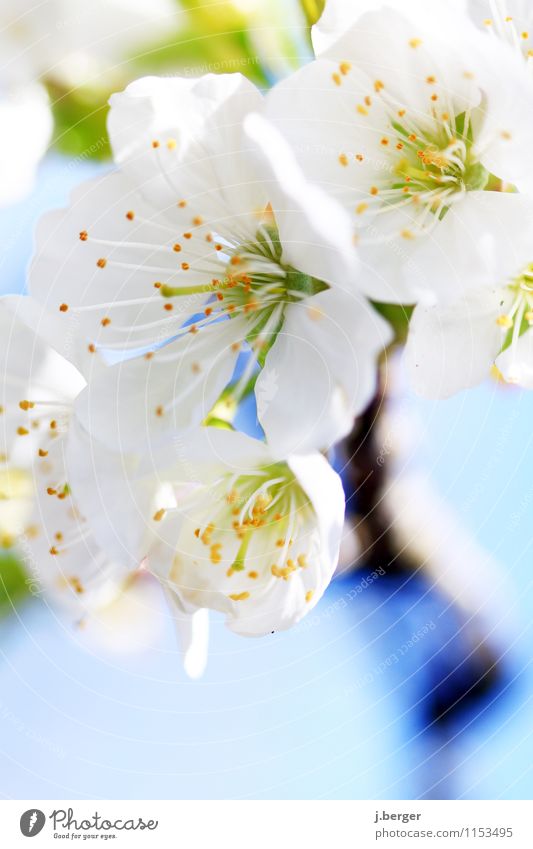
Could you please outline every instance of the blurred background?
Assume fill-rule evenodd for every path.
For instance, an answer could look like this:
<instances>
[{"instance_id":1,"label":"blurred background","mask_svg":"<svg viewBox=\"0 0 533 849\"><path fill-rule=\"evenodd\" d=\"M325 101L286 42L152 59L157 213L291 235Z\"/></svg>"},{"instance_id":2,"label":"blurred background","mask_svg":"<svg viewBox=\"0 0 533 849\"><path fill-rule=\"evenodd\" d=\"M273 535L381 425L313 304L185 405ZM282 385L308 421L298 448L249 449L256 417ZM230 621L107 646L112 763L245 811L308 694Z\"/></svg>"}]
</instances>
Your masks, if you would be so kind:
<instances>
[{"instance_id":1,"label":"blurred background","mask_svg":"<svg viewBox=\"0 0 533 849\"><path fill-rule=\"evenodd\" d=\"M157 587L148 582L125 605L107 610L96 629L84 631L61 619L24 573L10 531L9 505L0 498L0 795L4 798L274 798L307 799L530 798L533 785L532 670L531 655L533 588L530 572L533 483L531 479L532 395L493 382L444 402L425 402L412 396L402 377L401 350L386 360L382 393L334 459L344 478L349 510L340 573L319 605L292 632L249 641L234 636L214 617L208 668L202 681L189 681L183 672L171 619ZM0 0L0 114L3 118L0 177L0 293L23 292L35 224L42 212L67 202L70 190L84 179L111 167L105 125L108 95L143 74L243 72L264 89L312 57L308 30L324 5L313 0L238 0L234 2L101 0L93 4L51 0L18 3L16 11Z\"/></svg>"}]
</instances>

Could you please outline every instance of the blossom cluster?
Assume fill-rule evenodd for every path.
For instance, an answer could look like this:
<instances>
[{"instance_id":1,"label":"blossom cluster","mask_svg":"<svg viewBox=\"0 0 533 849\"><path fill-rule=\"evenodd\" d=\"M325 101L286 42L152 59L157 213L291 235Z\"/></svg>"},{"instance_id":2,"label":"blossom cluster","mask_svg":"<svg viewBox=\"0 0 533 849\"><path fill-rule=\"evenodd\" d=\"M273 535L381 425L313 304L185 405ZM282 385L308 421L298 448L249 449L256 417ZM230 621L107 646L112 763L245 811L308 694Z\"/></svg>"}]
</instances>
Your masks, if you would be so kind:
<instances>
[{"instance_id":1,"label":"blossom cluster","mask_svg":"<svg viewBox=\"0 0 533 849\"><path fill-rule=\"evenodd\" d=\"M430 397L445 397L490 375L529 387L533 382L533 171L529 164L533 147L533 7L519 0L388 0L330 0L312 34L316 58L263 94L239 74L139 79L111 98L108 127L116 169L78 188L68 208L45 215L38 228L27 296L3 298L1 318L3 337L2 451L11 469L32 469L36 495L21 545L51 592L80 618L94 615L146 571L158 577L173 607L190 672L201 668L205 608L221 611L236 634L260 635L290 627L318 602L337 567L345 502L340 480L327 459L375 394L379 364L394 336L383 306L399 304L412 314L404 358L415 389ZM250 427L250 400L255 399L256 427Z\"/></svg>"}]
</instances>

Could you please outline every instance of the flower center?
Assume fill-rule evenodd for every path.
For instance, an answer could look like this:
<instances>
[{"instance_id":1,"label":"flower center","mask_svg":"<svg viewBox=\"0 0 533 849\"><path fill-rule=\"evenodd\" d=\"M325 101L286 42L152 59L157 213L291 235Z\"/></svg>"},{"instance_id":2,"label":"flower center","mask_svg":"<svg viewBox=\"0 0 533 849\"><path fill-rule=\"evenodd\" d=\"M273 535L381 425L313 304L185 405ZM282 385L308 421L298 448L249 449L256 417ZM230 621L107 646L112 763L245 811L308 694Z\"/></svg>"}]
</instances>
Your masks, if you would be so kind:
<instances>
[{"instance_id":1,"label":"flower center","mask_svg":"<svg viewBox=\"0 0 533 849\"><path fill-rule=\"evenodd\" d=\"M400 191L414 200L422 193L430 193L433 207L455 192L482 188L486 185L489 175L480 163L476 161L472 151L472 137L466 124L468 116L464 113L453 120L453 130L448 118L433 133L420 131L416 134L409 132L409 128L396 121L391 123L396 135L396 148L400 153L394 167L394 172L398 179L390 188Z\"/></svg>"},{"instance_id":2,"label":"flower center","mask_svg":"<svg viewBox=\"0 0 533 849\"><path fill-rule=\"evenodd\" d=\"M399 225L398 234L406 240L428 234L445 214L452 204L464 197L466 191L503 188L502 181L489 173L480 160L483 152L480 146L488 144L488 135L479 145L474 128L478 124L483 124L484 114L483 103L479 104L479 93L472 88L471 97L464 94L462 112L456 99L435 75L429 74L420 80L422 91L427 90L427 101L415 104L399 99L393 88L378 79L370 83L366 94L359 88L355 105L357 127L363 130L362 134L356 133L357 144L362 146L351 156L345 150L338 153L338 163L343 168L355 169L355 182L359 195L354 211L357 229L368 231L361 237L357 232L355 241L364 244L380 244L391 236L374 227L367 228L369 216L376 223L377 217L391 212L392 228ZM350 62L342 62L332 76L336 87L348 84L352 67ZM406 226L402 229L397 214L401 210L405 211ZM420 39L412 38L409 47L416 51L422 43ZM463 74L465 81L474 80L473 72L465 70ZM499 133L503 139L511 139L510 133L504 130Z\"/></svg>"},{"instance_id":3,"label":"flower center","mask_svg":"<svg viewBox=\"0 0 533 849\"><path fill-rule=\"evenodd\" d=\"M368 209L378 214L393 212L408 205L413 210L412 219L413 228L403 229L400 235L407 240L420 234L429 232L451 206L468 191L486 189L492 176L475 157L471 112L465 112L455 117L447 113L434 117L433 125L425 128L414 127L398 114L390 120L391 133L381 139L381 146L390 151L388 177L369 189L369 199L356 207L356 214L360 215Z\"/></svg>"},{"instance_id":4,"label":"flower center","mask_svg":"<svg viewBox=\"0 0 533 849\"><path fill-rule=\"evenodd\" d=\"M235 574L247 572L247 577L253 580L279 578L287 580L296 569L307 567L307 553L303 551L299 540L295 547L296 553L291 558L291 549L297 540L299 529L312 518L313 510L311 503L286 463L280 463L258 469L248 475L233 476L225 475L214 488L212 503L218 507L206 517L204 524L193 531L196 538L209 549L209 556L212 564L225 566L227 579Z\"/></svg>"},{"instance_id":5,"label":"flower center","mask_svg":"<svg viewBox=\"0 0 533 849\"><path fill-rule=\"evenodd\" d=\"M274 342L283 324L286 306L327 289L327 284L298 271L283 262L281 245L277 228L273 225L262 225L256 232L254 239L234 246L223 240L216 244L218 261L222 264L219 275L213 278L209 287L174 287L162 285L159 293L166 299L207 291L212 294L204 311L205 318L194 324L195 331L220 320L243 316L248 319L245 339L259 357L264 358Z\"/></svg>"},{"instance_id":6,"label":"flower center","mask_svg":"<svg viewBox=\"0 0 533 849\"><path fill-rule=\"evenodd\" d=\"M276 307L287 305L329 288L326 284L296 270L282 261L282 248L276 226L261 225L253 240L241 244L217 243L219 260L222 264L221 273L212 279L210 290L219 303L209 311L209 315L228 316L237 313L246 315L262 313L262 319L273 313ZM193 292L207 291L204 287L191 287L187 289L163 285L160 290L162 297L169 298Z\"/></svg>"}]
</instances>

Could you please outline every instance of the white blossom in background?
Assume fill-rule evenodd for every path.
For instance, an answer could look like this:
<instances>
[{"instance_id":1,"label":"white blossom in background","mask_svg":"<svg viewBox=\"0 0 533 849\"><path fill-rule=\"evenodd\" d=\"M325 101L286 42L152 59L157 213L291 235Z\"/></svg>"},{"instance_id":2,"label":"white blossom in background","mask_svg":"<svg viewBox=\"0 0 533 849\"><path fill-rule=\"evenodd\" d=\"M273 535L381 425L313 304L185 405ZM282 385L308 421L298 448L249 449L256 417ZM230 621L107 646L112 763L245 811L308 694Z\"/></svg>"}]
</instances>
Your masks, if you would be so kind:
<instances>
[{"instance_id":1,"label":"white blossom in background","mask_svg":"<svg viewBox=\"0 0 533 849\"><path fill-rule=\"evenodd\" d=\"M278 459L264 443L237 432L216 428L201 428L181 444L168 440L136 470L123 470L121 505L117 508L117 476L100 450L71 452L70 466L74 481L92 476L98 485L80 487L83 511L90 517L95 533L105 548L117 545L129 550L133 526L145 528L144 552L146 567L160 578L182 617L194 616L205 607L225 614L228 628L244 636L261 635L291 627L313 608L329 584L337 563L344 518L344 497L340 479L321 454ZM148 491L153 494L149 512L139 497ZM123 517L117 524L116 509Z\"/></svg>"},{"instance_id":2,"label":"white blossom in background","mask_svg":"<svg viewBox=\"0 0 533 849\"><path fill-rule=\"evenodd\" d=\"M37 84L4 88L0 81L0 124L2 131L0 138L0 207L9 205L23 199L32 188L36 169L47 148L51 136L52 121L47 94L43 87Z\"/></svg>"},{"instance_id":3,"label":"white blossom in background","mask_svg":"<svg viewBox=\"0 0 533 849\"><path fill-rule=\"evenodd\" d=\"M140 560L126 559L121 551L114 557L100 548L93 537L90 525L79 509L75 491L71 485L66 459L69 448L74 398L86 383L81 373L36 333L38 323L27 299L14 296L0 301L0 332L3 342L0 358L0 525L2 546L11 548L20 555L26 567L28 584L33 594L45 594L47 600L60 610L67 621L84 629L99 645L135 649L149 641L157 630L156 600L145 575L139 570Z\"/></svg>"},{"instance_id":4,"label":"white blossom in background","mask_svg":"<svg viewBox=\"0 0 533 849\"><path fill-rule=\"evenodd\" d=\"M178 4L172 0L93 0L89 3L78 0L20 0L16 3L0 0L0 14L1 38L9 49L10 67L15 63L26 77L36 80L44 76L66 84L98 83L100 74L113 75L127 59L179 25L180 13Z\"/></svg>"},{"instance_id":5,"label":"white blossom in background","mask_svg":"<svg viewBox=\"0 0 533 849\"><path fill-rule=\"evenodd\" d=\"M15 297L0 300L0 336L2 340L0 360L0 513L4 547L10 547L24 531L32 510L34 489L32 478L33 467L40 453L45 454L44 445L52 438L52 429L45 429L42 422L28 405L31 397L51 404L45 408L57 426L57 418L53 414L54 409L63 410L62 403L70 404L84 382L80 374L41 340L26 323L16 317L17 305L27 306L25 300Z\"/></svg>"},{"instance_id":6,"label":"white blossom in background","mask_svg":"<svg viewBox=\"0 0 533 849\"><path fill-rule=\"evenodd\" d=\"M417 306L412 317L405 353L405 357L412 384L419 394L432 398L447 397L462 389L478 384L491 374L503 377L506 382L533 388L533 265L533 199L530 195L506 194L499 197L487 192L483 199L485 208L481 220L473 206L465 211L460 221L450 216L445 219L434 240L433 248L435 259L433 275L452 290L464 293L446 304L431 307ZM463 239L463 262L467 272L458 271L450 260L450 246Z\"/></svg>"},{"instance_id":7,"label":"white blossom in background","mask_svg":"<svg viewBox=\"0 0 533 849\"><path fill-rule=\"evenodd\" d=\"M434 241L445 220L455 215L460 223L468 205L476 211L483 228L484 194L502 195L502 189L528 187L533 133L532 89L524 61L504 44L479 31L457 4L438 4L439 13L431 21L426 14L416 14L418 3L405 3L365 12L321 52L320 57L277 85L267 96L267 114L289 141L306 176L339 200L350 216L363 268L361 278L367 293L375 299L396 303L433 302L453 297L448 284L442 290L432 277ZM450 245L450 258L458 272L469 270L463 263L463 242Z\"/></svg>"},{"instance_id":8,"label":"white blossom in background","mask_svg":"<svg viewBox=\"0 0 533 849\"><path fill-rule=\"evenodd\" d=\"M1 424L1 454L3 474L8 482L10 477L24 475L31 483L26 492L26 503L20 506L20 521L12 526L13 544L22 537L25 553L31 552L31 560L38 572L38 580L67 604L74 601L80 609L93 594L91 583L85 580L86 569L93 570L92 555L83 557L83 541L86 537L84 520L77 516L72 506L71 492L64 466L63 455L70 425L74 398L85 385L82 375L67 361L42 340L26 322L25 299L14 296L0 302L0 318L3 342L1 368L2 375ZM6 501L11 501L9 491L3 493ZM19 304L22 320L17 314ZM95 581L100 592L100 581ZM87 552L91 544L87 540Z\"/></svg>"},{"instance_id":9,"label":"white blossom in background","mask_svg":"<svg viewBox=\"0 0 533 849\"><path fill-rule=\"evenodd\" d=\"M364 407L374 391L376 359L391 337L388 326L357 291L357 265L352 248L349 223L341 207L303 179L292 154L277 131L253 111L261 110L262 99L255 87L238 74L191 79L141 79L111 99L109 131L119 170L78 189L68 209L46 215L38 229L37 248L30 274L30 293L49 310L80 328L90 351L102 351L122 360L92 384L91 432L105 442L110 432L121 439L116 447L128 447L155 436L202 422L230 381L240 352L248 353L247 367L230 397L238 403L258 367L257 392L270 400L259 416L267 437L278 449L305 451L327 447L350 430L354 415ZM119 428L109 427L110 416L119 418ZM270 398L273 373L277 389Z\"/></svg>"},{"instance_id":10,"label":"white blossom in background","mask_svg":"<svg viewBox=\"0 0 533 849\"><path fill-rule=\"evenodd\" d=\"M108 85L110 73L120 71L121 65L132 53L165 34L179 20L178 7L170 0L99 0L89 3L73 0L26 0L16 3L0 0L0 53L2 60L0 71L0 123L2 130L0 141L0 207L13 203L25 197L32 187L37 167L51 140L53 121L48 95L41 81L44 77L69 85L102 83L98 76L106 73Z\"/></svg>"},{"instance_id":11,"label":"white blossom in background","mask_svg":"<svg viewBox=\"0 0 533 849\"><path fill-rule=\"evenodd\" d=\"M52 133L52 117L46 89L38 81L39 75L35 73L26 51L10 38L9 34L4 29L0 33L0 53L2 60L0 71L0 125L2 129L0 140L0 207L6 206L23 198L32 187L37 166L47 148Z\"/></svg>"}]
</instances>

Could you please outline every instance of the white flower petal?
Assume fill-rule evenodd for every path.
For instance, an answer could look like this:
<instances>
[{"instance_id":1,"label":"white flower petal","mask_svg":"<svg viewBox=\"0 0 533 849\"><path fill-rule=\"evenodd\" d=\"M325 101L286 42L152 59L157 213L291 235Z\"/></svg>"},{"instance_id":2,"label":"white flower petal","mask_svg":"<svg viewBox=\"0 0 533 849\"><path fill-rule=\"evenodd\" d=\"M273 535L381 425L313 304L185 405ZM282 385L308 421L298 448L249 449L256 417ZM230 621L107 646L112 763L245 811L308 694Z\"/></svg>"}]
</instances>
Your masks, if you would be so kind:
<instances>
[{"instance_id":1,"label":"white flower petal","mask_svg":"<svg viewBox=\"0 0 533 849\"><path fill-rule=\"evenodd\" d=\"M289 307L284 325L267 357L256 384L258 415L270 445L281 454L328 448L352 429L354 416L362 411L371 399L375 390L378 356L391 339L391 331L386 322L359 296L332 289Z\"/></svg>"},{"instance_id":2,"label":"white flower petal","mask_svg":"<svg viewBox=\"0 0 533 849\"><path fill-rule=\"evenodd\" d=\"M429 4L423 0L370 0L357 0L357 4L350 0L326 0L324 11L318 22L312 29L313 46L317 55L322 54L333 48L335 44L356 21L362 15L368 11L374 11L384 6L395 9L418 20L426 15L438 31L444 15L449 14L451 9L458 12L464 11L466 4L466 0L434 0Z\"/></svg>"},{"instance_id":3,"label":"white flower petal","mask_svg":"<svg viewBox=\"0 0 533 849\"><path fill-rule=\"evenodd\" d=\"M320 59L306 65L271 89L266 98L264 111L267 117L290 143L297 163L309 181L320 186L350 209L362 198L362 186L366 194L388 162L384 154L373 150L376 138L387 131L388 123L387 112L376 97L371 114L363 100L373 89L373 83L363 71L355 67L344 77L340 75L338 62L328 59ZM358 102L365 114L357 112ZM333 76L341 81L341 86L335 83ZM363 155L359 161L354 158L358 155Z\"/></svg>"},{"instance_id":4,"label":"white flower petal","mask_svg":"<svg viewBox=\"0 0 533 849\"><path fill-rule=\"evenodd\" d=\"M451 303L465 293L484 287L488 289L499 288L521 273L533 258L533 200L528 196L510 193L476 191L469 193L463 201L450 209L428 239L421 241L412 256L407 272L411 276L414 285L418 284L417 299L423 299L424 293L422 287L426 281L427 293L442 303Z\"/></svg>"},{"instance_id":5,"label":"white flower petal","mask_svg":"<svg viewBox=\"0 0 533 849\"><path fill-rule=\"evenodd\" d=\"M481 115L474 117L476 137L474 149L487 170L502 180L515 186L521 191L531 191L533 184L529 166L531 149L533 144L533 77L519 50L514 49L499 39L480 34L477 52L477 79L486 96Z\"/></svg>"},{"instance_id":6,"label":"white flower petal","mask_svg":"<svg viewBox=\"0 0 533 849\"><path fill-rule=\"evenodd\" d=\"M84 378L96 374L99 368L103 367L103 362L99 356L94 356L76 332L75 323L66 322L56 314L50 312L31 296L5 295L0 298L0 311L13 315L13 325L15 335L27 341L28 346L35 348L34 365L38 366L39 358L44 350L53 349L49 356L55 360L55 368L48 368L46 380L48 387L52 383L63 390L63 395L73 399L85 384ZM20 370L29 375L26 357L21 362Z\"/></svg>"},{"instance_id":7,"label":"white flower petal","mask_svg":"<svg viewBox=\"0 0 533 849\"><path fill-rule=\"evenodd\" d=\"M81 624L82 631L80 636L84 643L88 643L92 649L102 650L109 654L124 653L133 654L152 649L162 634L164 602L160 584L154 577L145 572L140 572L125 579L117 588L117 592L109 602L88 611Z\"/></svg>"},{"instance_id":8,"label":"white flower petal","mask_svg":"<svg viewBox=\"0 0 533 849\"><path fill-rule=\"evenodd\" d=\"M26 307L31 306L29 299L21 296L0 297L0 330L3 341L3 347L0 353L0 456L2 462L9 461L13 467L29 468L40 446L44 447L51 437L49 426L51 421L57 420L63 423L68 419L74 398L86 383L79 372L44 341L42 337L33 332Z\"/></svg>"},{"instance_id":9,"label":"white flower petal","mask_svg":"<svg viewBox=\"0 0 533 849\"><path fill-rule=\"evenodd\" d=\"M293 455L289 458L288 463L302 487L313 504L326 550L332 573L336 567L339 551L339 539L342 534L344 524L345 498L341 480L322 455L315 454L302 456ZM327 587L328 579L323 589Z\"/></svg>"},{"instance_id":10,"label":"white flower petal","mask_svg":"<svg viewBox=\"0 0 533 849\"><path fill-rule=\"evenodd\" d=\"M35 509L21 547L21 551L31 579L40 583L45 589L49 597L74 616L79 618L114 599L129 571L122 563L112 559L98 545L86 520L81 513L74 491L70 489L66 461L67 444L68 438L60 436L50 445L47 458L35 462L33 471L35 476Z\"/></svg>"},{"instance_id":11,"label":"white flower petal","mask_svg":"<svg viewBox=\"0 0 533 849\"><path fill-rule=\"evenodd\" d=\"M178 596L171 590L166 589L166 593L173 616L185 671L192 680L201 678L207 666L209 634L209 615L207 609L200 609L192 613L185 612L184 607L181 603Z\"/></svg>"},{"instance_id":12,"label":"white flower petal","mask_svg":"<svg viewBox=\"0 0 533 849\"><path fill-rule=\"evenodd\" d=\"M350 221L342 207L320 188L307 181L292 150L276 127L260 115L254 114L248 116L245 122L245 130L261 151L261 164L270 178L269 195L283 250L283 261L314 278L350 288L356 283L358 266Z\"/></svg>"},{"instance_id":13,"label":"white flower petal","mask_svg":"<svg viewBox=\"0 0 533 849\"><path fill-rule=\"evenodd\" d=\"M237 319L219 322L194 334L185 331L178 339L146 356L133 358L109 367L91 382L77 403L77 412L87 431L105 444L120 450L128 450L155 441L165 433L178 432L193 425L199 425L206 417L232 377L238 355L235 340L244 339L245 328L237 329L241 320Z\"/></svg>"},{"instance_id":14,"label":"white flower petal","mask_svg":"<svg viewBox=\"0 0 533 849\"><path fill-rule=\"evenodd\" d=\"M244 433L217 427L203 427L190 430L176 461L176 466L172 473L176 480L181 474L181 481L192 483L198 482L207 483L219 477L230 469L233 474L243 475L252 472L260 466L269 466L274 460L284 459L263 442ZM154 463L156 468L164 468L164 452L155 455Z\"/></svg>"},{"instance_id":15,"label":"white flower petal","mask_svg":"<svg viewBox=\"0 0 533 849\"><path fill-rule=\"evenodd\" d=\"M53 314L63 318L71 333L78 327L90 344L103 348L133 349L154 344L172 336L183 321L183 315L195 311L206 299L206 293L177 298L171 312L167 311L168 300L154 284L161 283L171 286L209 285L212 275L199 272L196 267L203 257L195 249L183 248L189 241L181 235L191 226L190 215L176 205L167 213L164 207L155 209L144 202L135 188L122 173L114 173L83 184L75 191L69 209L46 214L38 225L36 251L31 265L29 280L30 293ZM204 254L214 254L213 247L201 239ZM182 249L178 253L172 248L175 243ZM190 268L183 270L184 261Z\"/></svg>"},{"instance_id":16,"label":"white flower petal","mask_svg":"<svg viewBox=\"0 0 533 849\"><path fill-rule=\"evenodd\" d=\"M146 476L141 471L141 455L112 450L87 433L75 417L70 425L65 457L66 469L65 474L81 512L89 524L93 535L102 550L125 570L134 571L141 567L147 548L146 538L151 534L153 507L159 483L156 475Z\"/></svg>"},{"instance_id":17,"label":"white flower petal","mask_svg":"<svg viewBox=\"0 0 533 849\"><path fill-rule=\"evenodd\" d=\"M468 67L462 54L467 35L471 38L476 34L467 17L461 15L448 3L437 3L441 13L438 28L431 24L428 15L419 12L421 3L395 3L396 8L381 4L379 9L362 14L325 53L325 58L355 63L364 70L370 80L381 80L396 103L408 103L417 114L417 119L430 127L431 115L428 109L428 77L435 77L433 91L446 98L447 109L459 113L479 103L479 94L467 75Z\"/></svg>"},{"instance_id":18,"label":"white flower petal","mask_svg":"<svg viewBox=\"0 0 533 849\"><path fill-rule=\"evenodd\" d=\"M478 143L484 164L492 173L516 186L522 191L530 191L533 185L531 170L527 165L533 141L533 122L531 106L533 94L533 83L531 59L533 46L533 8L529 0L507 0L503 3L494 3L489 0L468 0L468 10L473 21L485 34L480 40L480 55L485 58L479 71L480 79L490 96L485 113Z\"/></svg>"},{"instance_id":19,"label":"white flower petal","mask_svg":"<svg viewBox=\"0 0 533 849\"><path fill-rule=\"evenodd\" d=\"M244 227L254 210L262 211L268 200L247 153L249 145L241 127L246 114L261 107L261 93L241 74L216 75L210 74L198 78L169 78L147 77L131 83L123 93L113 95L110 101L109 131L116 161L135 179L146 197L169 206L176 203L176 193L185 198L194 211L213 222L220 221L220 230L225 217L242 215ZM153 150L152 142L160 146Z\"/></svg>"},{"instance_id":20,"label":"white flower petal","mask_svg":"<svg viewBox=\"0 0 533 849\"><path fill-rule=\"evenodd\" d=\"M463 389L474 386L487 378L502 343L502 331L495 321L502 310L502 302L507 296L502 290L480 290L450 306L440 307L416 307L411 320L409 334L405 352L405 360L412 386L422 396L435 399L448 397Z\"/></svg>"}]
</instances>

